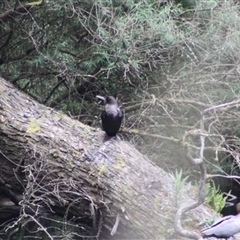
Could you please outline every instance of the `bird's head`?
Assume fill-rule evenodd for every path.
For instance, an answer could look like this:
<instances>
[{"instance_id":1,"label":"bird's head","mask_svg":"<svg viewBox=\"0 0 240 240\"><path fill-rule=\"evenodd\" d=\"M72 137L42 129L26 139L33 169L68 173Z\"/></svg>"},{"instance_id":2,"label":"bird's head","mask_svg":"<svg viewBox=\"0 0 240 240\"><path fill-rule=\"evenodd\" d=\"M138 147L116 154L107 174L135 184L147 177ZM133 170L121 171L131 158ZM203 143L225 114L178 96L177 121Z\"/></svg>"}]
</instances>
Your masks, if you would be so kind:
<instances>
[{"instance_id":1,"label":"bird's head","mask_svg":"<svg viewBox=\"0 0 240 240\"><path fill-rule=\"evenodd\" d=\"M112 96L102 97L104 96L97 95L96 97L101 100L105 102L104 103L108 104L112 104L113 105L117 104L117 103L116 99Z\"/></svg>"},{"instance_id":2,"label":"bird's head","mask_svg":"<svg viewBox=\"0 0 240 240\"><path fill-rule=\"evenodd\" d=\"M107 96L106 99L106 103L109 104L117 104L117 103L116 99L112 96Z\"/></svg>"}]
</instances>

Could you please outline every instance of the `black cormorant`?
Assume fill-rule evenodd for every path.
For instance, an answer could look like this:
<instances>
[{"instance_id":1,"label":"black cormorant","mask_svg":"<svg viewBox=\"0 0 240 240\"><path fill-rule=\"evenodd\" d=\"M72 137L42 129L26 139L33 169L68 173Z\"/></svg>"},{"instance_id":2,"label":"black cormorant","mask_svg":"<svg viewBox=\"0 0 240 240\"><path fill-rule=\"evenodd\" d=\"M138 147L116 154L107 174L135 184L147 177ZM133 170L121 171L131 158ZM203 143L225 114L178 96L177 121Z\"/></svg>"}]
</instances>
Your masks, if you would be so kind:
<instances>
[{"instance_id":1,"label":"black cormorant","mask_svg":"<svg viewBox=\"0 0 240 240\"><path fill-rule=\"evenodd\" d=\"M105 102L105 108L101 115L102 125L103 130L104 130L109 137L117 136L116 135L121 125L122 120L123 116L121 111L116 100L113 96L101 97L103 96L97 96L97 97Z\"/></svg>"}]
</instances>

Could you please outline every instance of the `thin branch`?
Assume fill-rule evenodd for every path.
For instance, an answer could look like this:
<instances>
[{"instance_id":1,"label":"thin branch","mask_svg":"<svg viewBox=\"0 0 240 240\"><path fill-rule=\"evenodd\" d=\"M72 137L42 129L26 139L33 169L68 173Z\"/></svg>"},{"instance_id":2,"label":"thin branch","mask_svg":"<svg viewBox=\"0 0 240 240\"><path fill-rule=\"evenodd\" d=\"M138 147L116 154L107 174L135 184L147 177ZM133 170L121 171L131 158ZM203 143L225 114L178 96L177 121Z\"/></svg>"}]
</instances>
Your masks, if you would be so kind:
<instances>
[{"instance_id":1,"label":"thin branch","mask_svg":"<svg viewBox=\"0 0 240 240\"><path fill-rule=\"evenodd\" d=\"M207 174L207 178L222 177L222 178L233 179L240 179L240 176L234 175L229 176L229 175L214 174Z\"/></svg>"},{"instance_id":2,"label":"thin branch","mask_svg":"<svg viewBox=\"0 0 240 240\"><path fill-rule=\"evenodd\" d=\"M193 239L197 239L198 240L203 238L197 234L197 233L183 229L181 222L182 215L188 211L197 207L204 202L205 196L205 190L206 178L209 177L221 177L231 179L240 179L240 177L238 176L227 176L216 174L218 175L209 175L207 176L206 172L206 168L204 158L205 141L204 126L204 114L205 114L213 110L219 110L217 109L225 110L230 108L240 103L240 99L238 99L231 102L226 103L213 106L210 107L202 111L200 125L200 139L201 145L199 153L199 158L195 159L192 158L189 152L188 152L187 156L191 159L192 163L199 164L200 169L201 173L199 184L198 199L197 201L190 204L189 203L185 204L177 210L177 212L175 216L175 220L174 224L175 230L179 235L189 238Z\"/></svg>"},{"instance_id":3,"label":"thin branch","mask_svg":"<svg viewBox=\"0 0 240 240\"><path fill-rule=\"evenodd\" d=\"M191 157L190 153L188 151L188 156L191 160L192 163L197 164L199 165L201 174L199 182L198 198L196 202L191 203L187 203L185 204L177 210L177 212L175 216L174 227L176 232L180 235L184 237L192 239L200 240L203 238L197 233L192 231L186 230L182 227L181 220L182 216L188 211L193 209L197 207L203 203L205 199L205 194L206 174L206 168L204 160L204 159L205 137L203 133L204 133L204 111L201 116L200 127L200 139L201 145L199 153L199 158L195 159Z\"/></svg>"}]
</instances>

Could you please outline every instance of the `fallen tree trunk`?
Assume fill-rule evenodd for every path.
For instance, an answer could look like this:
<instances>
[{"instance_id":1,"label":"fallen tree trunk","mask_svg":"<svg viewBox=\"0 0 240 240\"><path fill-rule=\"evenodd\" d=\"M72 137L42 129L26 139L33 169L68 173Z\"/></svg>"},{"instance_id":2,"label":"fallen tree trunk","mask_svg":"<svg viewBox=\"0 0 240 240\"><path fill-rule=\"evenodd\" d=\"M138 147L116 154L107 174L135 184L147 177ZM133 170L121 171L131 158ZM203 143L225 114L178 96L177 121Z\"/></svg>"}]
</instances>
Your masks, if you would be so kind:
<instances>
[{"instance_id":1,"label":"fallen tree trunk","mask_svg":"<svg viewBox=\"0 0 240 240\"><path fill-rule=\"evenodd\" d=\"M1 78L0 79L0 132L1 136L0 141L1 151L0 186L12 195L15 205L21 197L20 207L33 206L31 211L37 216L40 206L48 209L53 212L62 214L65 219L77 220L90 224L95 231L95 235L98 237L105 233L128 238L162 239L172 234L173 226L173 217L176 211L176 204L174 196L174 187L170 178L165 172L149 161L128 142L112 139L104 142L105 133L99 129L92 128L72 119L61 113L37 103ZM38 223L41 228L49 237L47 228ZM33 213L24 214L33 219Z\"/></svg>"}]
</instances>

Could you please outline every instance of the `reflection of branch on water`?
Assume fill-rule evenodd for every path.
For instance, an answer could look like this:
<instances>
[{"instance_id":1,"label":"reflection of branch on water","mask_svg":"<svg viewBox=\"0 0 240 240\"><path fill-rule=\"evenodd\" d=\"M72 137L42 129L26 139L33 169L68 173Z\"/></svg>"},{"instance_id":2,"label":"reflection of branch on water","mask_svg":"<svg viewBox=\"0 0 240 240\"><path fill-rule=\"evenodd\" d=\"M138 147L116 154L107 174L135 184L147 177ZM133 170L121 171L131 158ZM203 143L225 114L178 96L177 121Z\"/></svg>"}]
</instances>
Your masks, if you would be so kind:
<instances>
[{"instance_id":1,"label":"reflection of branch on water","mask_svg":"<svg viewBox=\"0 0 240 240\"><path fill-rule=\"evenodd\" d=\"M238 198L236 196L229 193L224 192L223 194L227 197L225 204L225 207L229 207L234 206L234 205L233 201Z\"/></svg>"}]
</instances>

